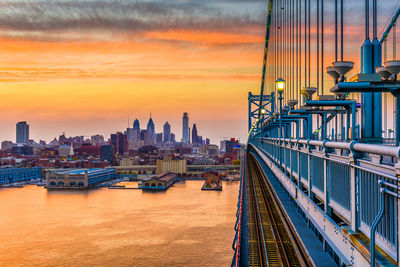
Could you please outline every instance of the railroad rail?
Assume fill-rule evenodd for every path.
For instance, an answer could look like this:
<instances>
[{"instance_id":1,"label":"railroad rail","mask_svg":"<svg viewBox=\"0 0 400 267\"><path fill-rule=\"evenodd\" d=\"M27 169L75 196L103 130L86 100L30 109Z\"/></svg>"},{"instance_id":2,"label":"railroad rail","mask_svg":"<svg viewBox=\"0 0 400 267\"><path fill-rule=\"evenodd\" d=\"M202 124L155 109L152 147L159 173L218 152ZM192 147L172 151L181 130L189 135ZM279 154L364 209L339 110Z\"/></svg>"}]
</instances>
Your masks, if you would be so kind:
<instances>
[{"instance_id":1,"label":"railroad rail","mask_svg":"<svg viewBox=\"0 0 400 267\"><path fill-rule=\"evenodd\" d=\"M248 206L249 252L249 266L311 266L307 259L303 250L292 230L283 215L271 189L271 186L265 178L254 156L250 153L248 156L247 169L248 184L247 182Z\"/></svg>"}]
</instances>

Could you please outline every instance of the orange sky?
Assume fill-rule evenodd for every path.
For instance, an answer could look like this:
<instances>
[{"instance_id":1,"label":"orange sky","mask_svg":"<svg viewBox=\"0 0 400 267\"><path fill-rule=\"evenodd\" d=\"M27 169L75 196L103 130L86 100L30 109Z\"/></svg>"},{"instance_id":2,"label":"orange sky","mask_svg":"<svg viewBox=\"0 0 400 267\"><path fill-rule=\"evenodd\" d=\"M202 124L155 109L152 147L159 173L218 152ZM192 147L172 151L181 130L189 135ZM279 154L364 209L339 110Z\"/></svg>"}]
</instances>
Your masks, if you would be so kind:
<instances>
[{"instance_id":1,"label":"orange sky","mask_svg":"<svg viewBox=\"0 0 400 267\"><path fill-rule=\"evenodd\" d=\"M246 97L249 90L256 87L259 81L260 50L262 53L263 37L249 35L201 31L172 30L164 32L155 31L145 33L146 38L156 38L161 41L140 43L133 39L114 41L71 41L63 43L55 42L31 41L17 38L0 40L0 78L2 90L0 92L0 111L2 115L0 126L4 131L0 138L15 140L15 121L26 120L31 126L31 138L49 140L64 131L69 135L89 135L99 133L108 136L111 132L124 130L127 126L129 115L132 122L135 117L141 119L142 127L146 124L150 112L155 120L157 131L162 132L161 126L168 120L172 125L172 129L180 138L181 132L181 118L184 111L189 112L191 122L196 122L200 133L216 142L222 137L244 137L246 130ZM174 44L162 41L173 41L195 43L189 47L178 47ZM232 43L239 44L252 44L251 47L231 48Z\"/></svg>"},{"instance_id":2,"label":"orange sky","mask_svg":"<svg viewBox=\"0 0 400 267\"><path fill-rule=\"evenodd\" d=\"M15 140L15 123L24 119L31 125L31 138L50 140L64 132L69 136L103 134L107 139L112 132L126 130L129 116L131 125L136 117L144 128L151 112L156 125L156 131L161 133L164 122L168 120L179 141L181 137L181 121L183 112L189 112L190 124L196 123L199 134L210 138L216 144L223 137L236 137L245 142L247 134L247 97L249 90L259 93L265 30L266 1L256 0L247 2L235 1L187 0L178 2L173 0L152 1L127 0L120 2L109 0L98 1L78 0L55 0L50 3L42 0L4 0L0 6L0 128L0 140ZM355 13L354 6L362 0L346 2L345 11L352 10L353 16L345 16L345 59L358 62L363 33L361 13ZM333 62L333 32L332 1L326 1L325 63ZM379 14L386 14L394 8L388 4L381 4ZM387 18L387 14L380 22L380 32ZM326 77L326 88L332 82Z\"/></svg>"}]
</instances>

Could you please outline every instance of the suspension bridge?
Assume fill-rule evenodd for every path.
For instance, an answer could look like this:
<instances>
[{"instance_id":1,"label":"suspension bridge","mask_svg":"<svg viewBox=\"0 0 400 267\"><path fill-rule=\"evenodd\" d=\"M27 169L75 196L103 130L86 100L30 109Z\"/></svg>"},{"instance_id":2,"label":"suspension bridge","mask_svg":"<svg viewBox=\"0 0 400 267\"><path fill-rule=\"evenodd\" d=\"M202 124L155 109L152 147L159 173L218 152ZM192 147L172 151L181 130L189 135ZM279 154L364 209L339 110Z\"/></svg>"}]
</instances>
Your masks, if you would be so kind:
<instances>
[{"instance_id":1,"label":"suspension bridge","mask_svg":"<svg viewBox=\"0 0 400 267\"><path fill-rule=\"evenodd\" d=\"M386 5L391 4L393 12L378 20L378 0L361 0L356 13L345 7L353 1L334 0L330 1L316 0L270 0L267 7L265 45L260 94L255 95L250 92L248 98L248 144L241 154L241 180L238 200L235 229L236 233L232 246L234 252L232 266L400 266L399 223L400 193L400 82L397 78L400 68L400 60L396 60L396 25L400 12L400 6L393 1L385 1ZM357 43L345 40L348 29L345 18L356 15L362 23L360 30L364 30ZM358 49L359 57L355 57L344 44Z\"/></svg>"}]
</instances>

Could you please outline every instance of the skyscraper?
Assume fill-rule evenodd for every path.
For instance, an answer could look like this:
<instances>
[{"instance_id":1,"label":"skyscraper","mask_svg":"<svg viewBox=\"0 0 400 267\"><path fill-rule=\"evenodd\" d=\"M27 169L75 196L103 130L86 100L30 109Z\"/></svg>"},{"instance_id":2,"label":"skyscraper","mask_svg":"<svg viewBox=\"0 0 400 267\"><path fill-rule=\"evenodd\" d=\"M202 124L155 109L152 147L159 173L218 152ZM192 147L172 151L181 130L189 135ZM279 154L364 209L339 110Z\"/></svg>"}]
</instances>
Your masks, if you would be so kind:
<instances>
[{"instance_id":1,"label":"skyscraper","mask_svg":"<svg viewBox=\"0 0 400 267\"><path fill-rule=\"evenodd\" d=\"M18 122L16 125L16 142L19 144L27 144L29 140L29 125L24 121L22 122Z\"/></svg>"},{"instance_id":2,"label":"skyscraper","mask_svg":"<svg viewBox=\"0 0 400 267\"><path fill-rule=\"evenodd\" d=\"M171 132L170 123L169 125L168 120L164 125L163 127L164 141L165 142L171 141Z\"/></svg>"},{"instance_id":3,"label":"skyscraper","mask_svg":"<svg viewBox=\"0 0 400 267\"><path fill-rule=\"evenodd\" d=\"M135 120L133 124L133 129L137 131L139 134L140 130L140 124L138 120L139 119L135 119Z\"/></svg>"},{"instance_id":4,"label":"skyscraper","mask_svg":"<svg viewBox=\"0 0 400 267\"><path fill-rule=\"evenodd\" d=\"M117 134L111 134L111 144L113 145L114 149L115 152L121 154L119 155L123 155L126 152L128 152L128 148L127 137L126 135L120 132L115 133Z\"/></svg>"},{"instance_id":5,"label":"skyscraper","mask_svg":"<svg viewBox=\"0 0 400 267\"><path fill-rule=\"evenodd\" d=\"M193 124L192 133L192 144L194 145L198 145L198 137L196 124Z\"/></svg>"},{"instance_id":6,"label":"skyscraper","mask_svg":"<svg viewBox=\"0 0 400 267\"><path fill-rule=\"evenodd\" d=\"M183 118L182 135L182 142L185 143L189 143L190 139L189 141L189 119L188 114L189 113L185 112L183 114Z\"/></svg>"},{"instance_id":7,"label":"skyscraper","mask_svg":"<svg viewBox=\"0 0 400 267\"><path fill-rule=\"evenodd\" d=\"M147 125L147 130L152 137L155 138L156 135L155 130L155 126L151 116L150 114L150 118Z\"/></svg>"}]
</instances>

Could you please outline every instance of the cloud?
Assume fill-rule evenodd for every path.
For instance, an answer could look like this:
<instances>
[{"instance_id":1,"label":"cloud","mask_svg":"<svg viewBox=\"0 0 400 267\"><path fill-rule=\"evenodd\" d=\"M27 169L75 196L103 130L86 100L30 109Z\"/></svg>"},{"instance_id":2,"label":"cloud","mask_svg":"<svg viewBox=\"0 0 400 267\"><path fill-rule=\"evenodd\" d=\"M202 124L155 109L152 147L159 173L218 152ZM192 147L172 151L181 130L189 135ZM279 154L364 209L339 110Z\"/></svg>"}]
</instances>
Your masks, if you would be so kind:
<instances>
[{"instance_id":1,"label":"cloud","mask_svg":"<svg viewBox=\"0 0 400 267\"><path fill-rule=\"evenodd\" d=\"M116 33L140 34L149 31L186 30L207 30L235 32L248 31L249 27L265 26L265 16L264 12L266 5L264 1L257 0L242 2L237 0L233 1L222 0L217 2L208 0L196 1L183 0L179 1L166 0L162 1L114 0L56 0L52 1L36 0L23 1L19 0L7 0L0 3L0 34L3 36L35 39L49 41L68 39L69 36L63 34L73 32L78 36L83 36L97 32Z\"/></svg>"}]
</instances>

